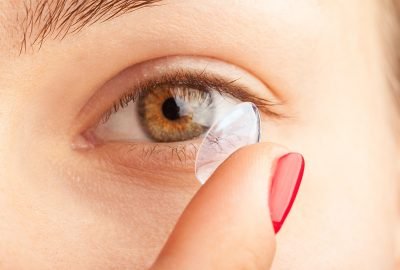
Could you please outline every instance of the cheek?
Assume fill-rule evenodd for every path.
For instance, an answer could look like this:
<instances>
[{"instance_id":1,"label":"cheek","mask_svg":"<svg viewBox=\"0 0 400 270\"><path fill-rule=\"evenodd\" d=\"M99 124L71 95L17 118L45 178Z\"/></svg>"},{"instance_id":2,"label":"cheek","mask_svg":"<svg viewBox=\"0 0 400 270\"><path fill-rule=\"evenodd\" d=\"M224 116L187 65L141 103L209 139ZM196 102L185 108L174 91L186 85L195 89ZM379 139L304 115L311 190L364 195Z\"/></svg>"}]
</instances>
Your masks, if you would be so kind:
<instances>
[{"instance_id":1,"label":"cheek","mask_svg":"<svg viewBox=\"0 0 400 270\"><path fill-rule=\"evenodd\" d=\"M145 269L154 260L168 236L180 214L198 187L196 180L191 181L190 175L184 174L173 176L187 185L179 186L148 185L150 178L156 177L155 170L146 176L137 174L135 183L131 177L93 169L96 165L87 163L69 164L68 153L60 153L58 161L50 159L43 149L35 151L28 151L24 156L25 163L14 169L11 181L0 198L0 205L4 210L0 216L5 218L7 222L0 222L0 231L10 232L3 237L0 246L5 245L7 254L0 254L0 258L9 258L11 267L15 267L15 261L21 261L21 269L26 263L36 265L57 264L64 269L72 261L78 270L91 268L102 269L124 268ZM76 168L87 168L76 172ZM29 153L35 153L34 157Z\"/></svg>"},{"instance_id":2,"label":"cheek","mask_svg":"<svg viewBox=\"0 0 400 270\"><path fill-rule=\"evenodd\" d=\"M69 267L72 261L77 269L109 269L120 268L145 269L152 263L163 245L179 216L199 186L193 175L187 173L171 174L166 173L161 178L157 173L157 168L149 168L146 175L134 174L135 181L129 176L123 174L123 170L116 170L113 174L110 169L111 164L105 164L102 171L93 159L72 157L70 146L61 138L50 131L37 128L34 132L25 133L16 128L8 133L9 137L1 137L2 147L0 157L6 170L0 170L0 218L0 258L5 269L24 269L28 265L35 265L42 269L49 265L57 265L60 269Z\"/></svg>"}]
</instances>

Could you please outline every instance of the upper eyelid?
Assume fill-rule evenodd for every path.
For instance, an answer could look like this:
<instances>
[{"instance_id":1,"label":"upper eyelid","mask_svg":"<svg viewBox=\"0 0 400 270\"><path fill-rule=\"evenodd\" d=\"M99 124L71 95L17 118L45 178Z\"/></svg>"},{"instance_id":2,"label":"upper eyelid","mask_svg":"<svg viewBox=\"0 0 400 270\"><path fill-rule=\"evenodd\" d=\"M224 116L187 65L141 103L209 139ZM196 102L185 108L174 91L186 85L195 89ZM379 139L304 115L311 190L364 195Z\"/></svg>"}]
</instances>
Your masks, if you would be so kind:
<instances>
[{"instance_id":1,"label":"upper eyelid","mask_svg":"<svg viewBox=\"0 0 400 270\"><path fill-rule=\"evenodd\" d=\"M140 97L145 91L162 85L181 86L189 87L197 89L201 91L216 91L223 95L229 95L242 101L248 101L254 103L264 113L269 116L279 118L284 117L283 114L276 112L271 108L274 106L281 105L280 103L258 97L250 93L245 86L238 83L240 78L229 81L218 76L210 74L204 70L201 72L186 71L182 69L178 69L172 74L168 73L156 78L151 78L140 83L120 96L116 102L114 102L110 109L105 112L99 122L105 122L111 114L117 111L121 107L126 106L128 102L133 101Z\"/></svg>"},{"instance_id":2,"label":"upper eyelid","mask_svg":"<svg viewBox=\"0 0 400 270\"><path fill-rule=\"evenodd\" d=\"M113 75L105 81L99 87L78 112L75 117L76 119L69 128L69 133L72 137L85 132L90 129L94 129L99 124L102 117L124 95L131 93L139 86L143 88L163 79L168 81L174 78L168 75L180 70L181 75L186 74L186 76L181 76L181 81L186 77L186 82L191 81L188 74L192 74L191 79L195 76L201 76L204 84L219 86L220 91L226 95L230 95L238 99L252 102L256 104L263 113L271 118L281 119L291 118L286 115L284 110L286 103L274 89L272 89L264 82L250 72L234 64L214 58L194 56L177 55L151 59L132 65Z\"/></svg>"}]
</instances>

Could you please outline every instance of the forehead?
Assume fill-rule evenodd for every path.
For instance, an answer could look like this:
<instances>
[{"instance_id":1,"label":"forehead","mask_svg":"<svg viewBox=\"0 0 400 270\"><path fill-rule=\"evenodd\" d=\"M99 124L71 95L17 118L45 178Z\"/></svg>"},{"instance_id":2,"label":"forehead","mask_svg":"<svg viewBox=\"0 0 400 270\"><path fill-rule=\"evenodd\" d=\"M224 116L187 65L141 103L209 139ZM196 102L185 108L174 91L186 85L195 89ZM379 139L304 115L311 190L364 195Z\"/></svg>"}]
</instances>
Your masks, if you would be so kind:
<instances>
[{"instance_id":1,"label":"forehead","mask_svg":"<svg viewBox=\"0 0 400 270\"><path fill-rule=\"evenodd\" d=\"M95 23L107 21L117 17L131 13L139 9L160 5L171 5L183 3L179 0L94 0L90 1L84 0L5 0L0 2L0 30L3 36L9 37L1 39L4 44L0 44L3 48L11 46L17 49L22 53L28 50L32 47L40 48L47 39L62 39L72 33L76 33ZM275 10L279 12L285 11L287 16L300 16L305 9L298 8L302 6L313 6L318 9L322 7L326 10L332 10L332 12L343 9L351 9L351 6L358 7L354 3L361 1L359 0L283 0L272 0L242 1L239 6L236 1L230 0L217 0L202 1L190 0L185 2L202 8L212 10L217 7L220 11L234 7L246 6L247 11L258 13L264 10L271 14ZM362 8L367 7L367 1L363 1ZM266 16L265 21L270 20ZM357 11L361 8L355 8Z\"/></svg>"}]
</instances>

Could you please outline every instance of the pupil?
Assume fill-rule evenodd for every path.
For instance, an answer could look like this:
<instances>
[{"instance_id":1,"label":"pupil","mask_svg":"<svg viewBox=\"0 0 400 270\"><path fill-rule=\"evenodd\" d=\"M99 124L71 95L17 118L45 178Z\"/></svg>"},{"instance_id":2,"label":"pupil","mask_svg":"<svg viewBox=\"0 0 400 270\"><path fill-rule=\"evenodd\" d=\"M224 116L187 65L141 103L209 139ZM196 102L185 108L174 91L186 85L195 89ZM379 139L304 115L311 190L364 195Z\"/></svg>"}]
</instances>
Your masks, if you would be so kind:
<instances>
[{"instance_id":1,"label":"pupil","mask_svg":"<svg viewBox=\"0 0 400 270\"><path fill-rule=\"evenodd\" d=\"M167 99L166 99L162 106L162 111L165 117L170 120L176 120L180 118L180 113L179 115L180 109L175 100L175 98L171 97Z\"/></svg>"}]
</instances>

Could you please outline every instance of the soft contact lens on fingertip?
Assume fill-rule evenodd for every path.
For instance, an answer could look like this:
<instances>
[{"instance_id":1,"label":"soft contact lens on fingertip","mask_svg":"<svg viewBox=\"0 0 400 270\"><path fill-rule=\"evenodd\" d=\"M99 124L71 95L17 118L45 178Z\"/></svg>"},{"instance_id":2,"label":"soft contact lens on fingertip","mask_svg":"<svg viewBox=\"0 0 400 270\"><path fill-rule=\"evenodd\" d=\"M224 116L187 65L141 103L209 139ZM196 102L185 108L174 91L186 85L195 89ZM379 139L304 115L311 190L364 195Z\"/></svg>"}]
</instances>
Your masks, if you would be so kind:
<instances>
[{"instance_id":1,"label":"soft contact lens on fingertip","mask_svg":"<svg viewBox=\"0 0 400 270\"><path fill-rule=\"evenodd\" d=\"M257 108L252 102L245 102L237 105L229 112L215 123L208 131L198 151L195 166L195 175L202 185L203 185L223 161L229 157L235 151L245 146L259 142L261 133L260 128L260 116Z\"/></svg>"}]
</instances>

